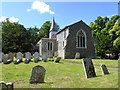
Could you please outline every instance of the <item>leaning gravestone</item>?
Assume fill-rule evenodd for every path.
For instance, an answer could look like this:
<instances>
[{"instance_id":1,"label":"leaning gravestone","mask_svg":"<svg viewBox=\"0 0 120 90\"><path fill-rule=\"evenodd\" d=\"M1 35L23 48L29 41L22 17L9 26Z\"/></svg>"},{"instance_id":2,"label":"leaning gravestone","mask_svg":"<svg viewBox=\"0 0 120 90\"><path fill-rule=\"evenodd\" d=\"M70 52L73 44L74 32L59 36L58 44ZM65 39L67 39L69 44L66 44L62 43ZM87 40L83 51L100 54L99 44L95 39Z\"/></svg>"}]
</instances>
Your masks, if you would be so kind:
<instances>
[{"instance_id":1,"label":"leaning gravestone","mask_svg":"<svg viewBox=\"0 0 120 90\"><path fill-rule=\"evenodd\" d=\"M101 67L103 74L109 74L108 70L106 66L107 65L102 64Z\"/></svg>"},{"instance_id":2,"label":"leaning gravestone","mask_svg":"<svg viewBox=\"0 0 120 90\"><path fill-rule=\"evenodd\" d=\"M29 83L30 81L30 84L37 83L44 83L45 71L46 71L45 68L39 65L34 67L33 67L30 79Z\"/></svg>"},{"instance_id":3,"label":"leaning gravestone","mask_svg":"<svg viewBox=\"0 0 120 90\"><path fill-rule=\"evenodd\" d=\"M59 63L59 62L61 59L61 57L56 57L58 58L54 61L58 63Z\"/></svg>"},{"instance_id":4,"label":"leaning gravestone","mask_svg":"<svg viewBox=\"0 0 120 90\"><path fill-rule=\"evenodd\" d=\"M26 53L25 54L25 61L24 61L26 64L30 62L31 60L31 54L32 53L28 52Z\"/></svg>"},{"instance_id":5,"label":"leaning gravestone","mask_svg":"<svg viewBox=\"0 0 120 90\"><path fill-rule=\"evenodd\" d=\"M45 62L47 62L47 53L44 53L42 56L42 60Z\"/></svg>"},{"instance_id":6,"label":"leaning gravestone","mask_svg":"<svg viewBox=\"0 0 120 90\"><path fill-rule=\"evenodd\" d=\"M39 60L39 54L40 53L36 52L34 54L34 61L36 64Z\"/></svg>"},{"instance_id":7,"label":"leaning gravestone","mask_svg":"<svg viewBox=\"0 0 120 90\"><path fill-rule=\"evenodd\" d=\"M78 51L75 55L75 59L80 59L80 53Z\"/></svg>"},{"instance_id":8,"label":"leaning gravestone","mask_svg":"<svg viewBox=\"0 0 120 90\"><path fill-rule=\"evenodd\" d=\"M18 51L16 61L14 61L14 64L17 64L23 61L22 60L23 55L20 51L19 53Z\"/></svg>"},{"instance_id":9,"label":"leaning gravestone","mask_svg":"<svg viewBox=\"0 0 120 90\"><path fill-rule=\"evenodd\" d=\"M85 72L86 78L96 77L96 75L92 61L90 58L83 58L82 62L83 60L83 65Z\"/></svg>"}]
</instances>

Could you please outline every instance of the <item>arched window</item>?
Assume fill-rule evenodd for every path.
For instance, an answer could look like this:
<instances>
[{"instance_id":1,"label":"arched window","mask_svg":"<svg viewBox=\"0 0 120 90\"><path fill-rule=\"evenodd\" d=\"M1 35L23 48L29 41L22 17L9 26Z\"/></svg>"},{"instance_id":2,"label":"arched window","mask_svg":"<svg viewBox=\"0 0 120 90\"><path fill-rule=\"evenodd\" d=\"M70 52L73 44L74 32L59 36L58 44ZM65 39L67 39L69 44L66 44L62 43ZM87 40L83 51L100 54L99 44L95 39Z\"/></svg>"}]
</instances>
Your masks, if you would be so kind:
<instances>
[{"instance_id":1,"label":"arched window","mask_svg":"<svg viewBox=\"0 0 120 90\"><path fill-rule=\"evenodd\" d=\"M82 30L78 31L78 32L76 36L76 47L79 48L86 48L86 35L84 31Z\"/></svg>"}]
</instances>

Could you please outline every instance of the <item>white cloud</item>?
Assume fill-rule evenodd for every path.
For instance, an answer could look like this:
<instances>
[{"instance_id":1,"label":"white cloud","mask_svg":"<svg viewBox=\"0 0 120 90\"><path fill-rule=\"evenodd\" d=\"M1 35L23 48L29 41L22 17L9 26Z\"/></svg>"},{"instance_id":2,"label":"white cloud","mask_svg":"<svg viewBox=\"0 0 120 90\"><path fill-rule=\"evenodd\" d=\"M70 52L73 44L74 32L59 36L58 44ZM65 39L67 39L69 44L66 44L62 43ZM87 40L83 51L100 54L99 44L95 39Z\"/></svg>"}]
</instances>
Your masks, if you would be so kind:
<instances>
[{"instance_id":1,"label":"white cloud","mask_svg":"<svg viewBox=\"0 0 120 90\"><path fill-rule=\"evenodd\" d=\"M31 9L27 9L26 11L28 11L28 12L32 10L36 10L42 14L47 12L51 14L55 14L55 12L50 10L50 6L46 4L43 2L38 1L34 1L31 7Z\"/></svg>"},{"instance_id":2,"label":"white cloud","mask_svg":"<svg viewBox=\"0 0 120 90\"><path fill-rule=\"evenodd\" d=\"M11 23L16 22L20 21L19 20L19 19L14 17L10 17L9 20ZM6 22L6 18L9 18L7 17L3 16L0 18L0 22Z\"/></svg>"},{"instance_id":3,"label":"white cloud","mask_svg":"<svg viewBox=\"0 0 120 90\"><path fill-rule=\"evenodd\" d=\"M0 22L2 22L6 21L6 18L8 17L3 16L0 18Z\"/></svg>"},{"instance_id":4,"label":"white cloud","mask_svg":"<svg viewBox=\"0 0 120 90\"><path fill-rule=\"evenodd\" d=\"M31 10L29 9L25 10L28 12Z\"/></svg>"}]
</instances>

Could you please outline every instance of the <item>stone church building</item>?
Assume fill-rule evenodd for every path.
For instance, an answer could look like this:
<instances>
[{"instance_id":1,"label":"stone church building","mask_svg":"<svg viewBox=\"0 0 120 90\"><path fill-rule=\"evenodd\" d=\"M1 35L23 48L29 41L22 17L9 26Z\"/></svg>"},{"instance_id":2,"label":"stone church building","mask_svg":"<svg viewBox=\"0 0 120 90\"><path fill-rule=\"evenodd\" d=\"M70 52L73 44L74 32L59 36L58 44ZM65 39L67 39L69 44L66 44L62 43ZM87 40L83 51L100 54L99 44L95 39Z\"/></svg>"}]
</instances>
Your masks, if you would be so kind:
<instances>
[{"instance_id":1,"label":"stone church building","mask_svg":"<svg viewBox=\"0 0 120 90\"><path fill-rule=\"evenodd\" d=\"M80 58L95 58L96 56L94 44L94 41L92 33L92 29L86 24L81 20L78 22L77 22L65 27L62 29L58 31L57 32L56 27L54 19L53 19L49 33L49 38L43 38L36 44L39 44L39 52L41 57L42 55L42 58L49 57L57 56L58 57L62 57L64 59L74 59L77 52L78 53L79 51L80 55Z\"/></svg>"}]
</instances>

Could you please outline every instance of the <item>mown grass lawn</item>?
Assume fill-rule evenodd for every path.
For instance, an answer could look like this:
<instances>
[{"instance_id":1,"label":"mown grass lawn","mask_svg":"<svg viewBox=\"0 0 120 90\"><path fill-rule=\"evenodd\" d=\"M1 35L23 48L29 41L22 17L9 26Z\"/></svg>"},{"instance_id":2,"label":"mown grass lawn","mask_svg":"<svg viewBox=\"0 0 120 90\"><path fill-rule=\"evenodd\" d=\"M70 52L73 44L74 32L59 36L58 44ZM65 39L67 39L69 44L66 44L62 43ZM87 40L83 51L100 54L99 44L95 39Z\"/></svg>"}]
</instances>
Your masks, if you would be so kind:
<instances>
[{"instance_id":1,"label":"mown grass lawn","mask_svg":"<svg viewBox=\"0 0 120 90\"><path fill-rule=\"evenodd\" d=\"M95 68L96 73L97 77L93 78L86 79L85 74L83 66L74 64L63 63L65 62L65 60L63 60L64 62L62 63L48 62L44 62L40 61L37 63L31 62L28 64L21 63L16 65L12 63L10 64L1 64L2 66L2 81L11 82L15 81L16 80L15 84L14 82L14 87L17 88L118 88L118 71L116 70L109 70L110 74L108 75L103 75L101 69L99 68ZM29 80L31 75L32 68L37 65L40 65L44 67L46 70L45 79L45 83L39 84L29 84ZM93 64L98 65L102 62L102 63L112 67L117 67L118 63L111 60L102 61L98 60L93 60ZM76 62L80 61L82 60L79 60Z\"/></svg>"}]
</instances>

